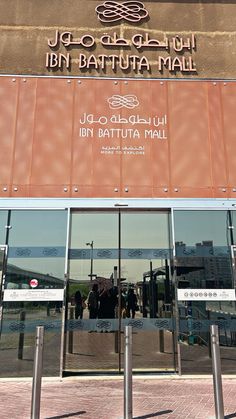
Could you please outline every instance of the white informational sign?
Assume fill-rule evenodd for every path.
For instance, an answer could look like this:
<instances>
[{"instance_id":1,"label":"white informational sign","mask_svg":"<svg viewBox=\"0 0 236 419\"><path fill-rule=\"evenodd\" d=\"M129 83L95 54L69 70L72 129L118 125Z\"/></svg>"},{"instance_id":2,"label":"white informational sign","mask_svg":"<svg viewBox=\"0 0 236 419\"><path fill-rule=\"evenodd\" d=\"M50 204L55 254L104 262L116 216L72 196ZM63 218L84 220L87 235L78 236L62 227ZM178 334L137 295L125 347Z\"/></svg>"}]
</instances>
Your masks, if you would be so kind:
<instances>
[{"instance_id":1,"label":"white informational sign","mask_svg":"<svg viewBox=\"0 0 236 419\"><path fill-rule=\"evenodd\" d=\"M64 289L7 289L5 290L4 291L4 296L3 300L8 302L12 301L63 301L64 291Z\"/></svg>"},{"instance_id":2,"label":"white informational sign","mask_svg":"<svg viewBox=\"0 0 236 419\"><path fill-rule=\"evenodd\" d=\"M177 296L178 300L187 301L234 301L236 300L235 293L235 289L178 289L177 292Z\"/></svg>"}]
</instances>

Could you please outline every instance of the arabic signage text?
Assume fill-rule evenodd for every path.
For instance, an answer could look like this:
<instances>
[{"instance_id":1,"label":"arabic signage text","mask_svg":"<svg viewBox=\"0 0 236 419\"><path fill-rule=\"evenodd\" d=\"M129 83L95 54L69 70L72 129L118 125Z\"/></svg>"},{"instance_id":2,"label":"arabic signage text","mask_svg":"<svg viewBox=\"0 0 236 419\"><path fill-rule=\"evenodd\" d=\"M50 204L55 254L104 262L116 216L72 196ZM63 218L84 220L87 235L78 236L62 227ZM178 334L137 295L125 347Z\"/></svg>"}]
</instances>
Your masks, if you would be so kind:
<instances>
[{"instance_id":1,"label":"arabic signage text","mask_svg":"<svg viewBox=\"0 0 236 419\"><path fill-rule=\"evenodd\" d=\"M4 301L58 301L63 301L64 291L64 289L7 289L5 290L4 291Z\"/></svg>"},{"instance_id":2,"label":"arabic signage text","mask_svg":"<svg viewBox=\"0 0 236 419\"><path fill-rule=\"evenodd\" d=\"M45 65L48 70L61 70L65 68L70 70L72 65L76 65L78 70L93 70L106 72L110 68L114 73L119 70L126 71L133 71L138 74L143 74L143 72L163 72L166 68L169 72L196 73L197 69L192 55L196 50L196 39L194 33L184 37L177 35L173 37L166 37L162 40L150 38L149 33L140 34L136 33L129 39L119 36L115 31L111 34L104 34L98 41L90 34L85 34L79 38L75 37L73 33L69 31L62 32L56 31L53 40L48 39L48 46L52 51L46 53L46 60ZM122 52L107 54L91 54L90 50L96 49L97 45L102 45L102 47L109 50L122 48ZM151 60L145 55L140 55L144 51L153 51L157 52L155 60ZM71 52L74 48L79 49L77 57L73 58ZM131 54L131 48L135 48L139 55L135 54ZM58 52L58 48L66 50L62 52ZM89 52L85 53L81 52L81 48Z\"/></svg>"}]
</instances>

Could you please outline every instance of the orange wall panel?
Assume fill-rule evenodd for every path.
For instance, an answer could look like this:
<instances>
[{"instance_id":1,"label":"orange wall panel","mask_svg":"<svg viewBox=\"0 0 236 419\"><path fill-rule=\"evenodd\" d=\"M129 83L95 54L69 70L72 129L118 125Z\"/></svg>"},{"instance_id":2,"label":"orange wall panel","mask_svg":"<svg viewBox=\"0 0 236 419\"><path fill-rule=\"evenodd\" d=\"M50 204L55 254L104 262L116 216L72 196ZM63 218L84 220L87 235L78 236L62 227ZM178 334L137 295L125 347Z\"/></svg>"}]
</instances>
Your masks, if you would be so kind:
<instances>
[{"instance_id":1,"label":"orange wall panel","mask_svg":"<svg viewBox=\"0 0 236 419\"><path fill-rule=\"evenodd\" d=\"M111 80L104 81L92 80L84 80L80 83L77 82L75 90L75 102L73 118L74 120L73 146L73 153L72 180L74 184L83 185L111 185L115 187L119 187L120 181L120 154L103 154L103 148L115 147L120 146L120 139L111 139L106 135L100 133L109 127L103 123L105 119L111 118L113 111L108 108L107 98L115 94L120 94L120 85ZM91 124L88 122L83 123L83 121L90 121L89 116L93 115L94 121L98 121L101 117L101 123L95 122ZM83 131L87 131L87 135L83 136Z\"/></svg>"},{"instance_id":2,"label":"orange wall panel","mask_svg":"<svg viewBox=\"0 0 236 419\"><path fill-rule=\"evenodd\" d=\"M69 83L64 79L38 79L35 112L35 122L33 140L33 154L31 176L31 183L45 185L70 183L71 146L72 132L73 93L73 82Z\"/></svg>"},{"instance_id":3,"label":"orange wall panel","mask_svg":"<svg viewBox=\"0 0 236 419\"><path fill-rule=\"evenodd\" d=\"M5 77L0 79L0 145L0 182L7 185L12 183L12 177L14 161L15 144L16 136L16 130L17 118L18 106L19 86L19 82L16 78Z\"/></svg>"},{"instance_id":4,"label":"orange wall panel","mask_svg":"<svg viewBox=\"0 0 236 419\"><path fill-rule=\"evenodd\" d=\"M30 179L33 149L34 129L34 122L36 99L36 93L37 79L31 78L23 78L18 80L17 80L20 86L19 94L17 119L16 130L16 135L13 170L12 177L13 175L13 184L17 185L29 185Z\"/></svg>"},{"instance_id":5,"label":"orange wall panel","mask_svg":"<svg viewBox=\"0 0 236 419\"><path fill-rule=\"evenodd\" d=\"M221 95L221 91L224 87L224 83L209 82L211 83L207 83L208 89L208 100L209 122L209 131L210 163L211 168L212 172L212 181L213 185L218 185L223 188L227 185L228 181L227 170L227 164L225 148L222 105Z\"/></svg>"},{"instance_id":6,"label":"orange wall panel","mask_svg":"<svg viewBox=\"0 0 236 419\"><path fill-rule=\"evenodd\" d=\"M225 162L227 174L227 178L229 186L236 186L236 125L235 121L236 99L236 83L229 82L227 83L221 83L221 94L222 108L224 131L224 146Z\"/></svg>"},{"instance_id":7,"label":"orange wall panel","mask_svg":"<svg viewBox=\"0 0 236 419\"><path fill-rule=\"evenodd\" d=\"M236 188L236 120L235 116L236 102L236 82L136 80L25 78L0 77L0 126L1 130L0 179L0 196L63 197L205 197L232 197Z\"/></svg>"},{"instance_id":8,"label":"orange wall panel","mask_svg":"<svg viewBox=\"0 0 236 419\"><path fill-rule=\"evenodd\" d=\"M207 83L189 83L181 82L179 83L171 83L168 85L170 132L170 137L171 169L171 182L174 187L194 187L198 188L211 186L211 175L209 162L208 121L207 96Z\"/></svg>"}]
</instances>

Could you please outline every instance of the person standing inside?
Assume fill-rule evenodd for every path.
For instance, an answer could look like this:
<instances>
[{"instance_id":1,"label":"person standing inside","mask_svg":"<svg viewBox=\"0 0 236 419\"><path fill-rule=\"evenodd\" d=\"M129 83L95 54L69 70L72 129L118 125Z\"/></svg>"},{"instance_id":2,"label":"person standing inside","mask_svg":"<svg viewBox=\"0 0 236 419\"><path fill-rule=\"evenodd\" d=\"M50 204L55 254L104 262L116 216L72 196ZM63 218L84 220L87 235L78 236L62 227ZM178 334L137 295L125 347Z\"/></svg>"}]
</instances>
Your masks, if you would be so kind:
<instances>
[{"instance_id":1,"label":"person standing inside","mask_svg":"<svg viewBox=\"0 0 236 419\"><path fill-rule=\"evenodd\" d=\"M78 318L82 319L83 315L82 301L82 297L80 292L81 291L77 290L74 297L75 305L75 319L79 319Z\"/></svg>"},{"instance_id":2,"label":"person standing inside","mask_svg":"<svg viewBox=\"0 0 236 419\"><path fill-rule=\"evenodd\" d=\"M129 289L127 297L127 317L130 318L132 314L132 318L135 318L135 312L137 311L138 307L137 302L137 298L136 293L135 295L133 288Z\"/></svg>"},{"instance_id":3,"label":"person standing inside","mask_svg":"<svg viewBox=\"0 0 236 419\"><path fill-rule=\"evenodd\" d=\"M98 286L97 284L94 284L91 291L89 293L87 302L89 313L89 318L92 319L96 319L98 316L98 305L99 301Z\"/></svg>"}]
</instances>

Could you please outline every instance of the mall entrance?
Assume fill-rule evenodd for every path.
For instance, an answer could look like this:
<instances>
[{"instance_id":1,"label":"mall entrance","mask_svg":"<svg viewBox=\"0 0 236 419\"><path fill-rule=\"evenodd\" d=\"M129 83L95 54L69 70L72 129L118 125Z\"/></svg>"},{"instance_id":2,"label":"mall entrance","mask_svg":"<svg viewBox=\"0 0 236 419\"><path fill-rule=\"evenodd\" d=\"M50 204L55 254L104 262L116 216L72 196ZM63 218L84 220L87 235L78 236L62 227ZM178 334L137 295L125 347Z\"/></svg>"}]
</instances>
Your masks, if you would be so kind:
<instances>
[{"instance_id":1,"label":"mall entrance","mask_svg":"<svg viewBox=\"0 0 236 419\"><path fill-rule=\"evenodd\" d=\"M0 211L0 271L1 285L0 308L1 330L0 347L1 377L32 376L36 325L45 326L44 365L44 376L59 376L75 374L123 373L124 325L133 325L133 362L134 372L176 372L184 374L208 374L212 373L209 333L209 326L213 323L219 325L222 362L222 373L227 374L236 374L236 277L235 210L225 209L226 202L219 201L219 208L206 209L206 202L194 203L194 208L179 208L173 207L163 210L165 201L160 208L151 209L149 200L144 211L145 200L133 209L114 205L102 210L98 202L96 211L91 209L94 202L68 209L63 201L60 209L13 209Z\"/></svg>"},{"instance_id":2,"label":"mall entrance","mask_svg":"<svg viewBox=\"0 0 236 419\"><path fill-rule=\"evenodd\" d=\"M128 211L121 209L117 211L76 211L71 213L71 231L69 247L68 285L67 290L65 347L64 356L64 374L81 373L120 373L123 369L123 354L124 350L123 331L125 325L133 325L133 371L146 372L176 371L175 338L173 322L175 292L172 279L173 270L171 244L170 213L166 211Z\"/></svg>"}]
</instances>

